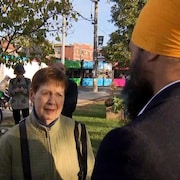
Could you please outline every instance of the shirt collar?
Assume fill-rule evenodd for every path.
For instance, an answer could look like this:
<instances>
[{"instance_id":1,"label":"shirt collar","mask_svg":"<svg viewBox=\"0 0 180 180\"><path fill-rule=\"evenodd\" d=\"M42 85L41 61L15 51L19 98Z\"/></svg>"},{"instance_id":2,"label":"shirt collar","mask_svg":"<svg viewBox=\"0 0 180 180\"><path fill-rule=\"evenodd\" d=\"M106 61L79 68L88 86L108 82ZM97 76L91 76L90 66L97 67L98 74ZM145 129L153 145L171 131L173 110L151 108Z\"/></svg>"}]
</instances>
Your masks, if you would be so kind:
<instances>
[{"instance_id":1,"label":"shirt collar","mask_svg":"<svg viewBox=\"0 0 180 180\"><path fill-rule=\"evenodd\" d=\"M157 95L164 90L169 87L175 84L180 82L180 80L176 80L178 81L175 81L165 86L156 93L147 103L138 114L138 116L142 114L146 108Z\"/></svg>"},{"instance_id":2,"label":"shirt collar","mask_svg":"<svg viewBox=\"0 0 180 180\"><path fill-rule=\"evenodd\" d=\"M36 112L34 106L33 108L34 114L37 119L38 123L44 126L49 128L53 126L57 120L58 119L57 117L54 121L47 125L39 119L39 118Z\"/></svg>"}]
</instances>

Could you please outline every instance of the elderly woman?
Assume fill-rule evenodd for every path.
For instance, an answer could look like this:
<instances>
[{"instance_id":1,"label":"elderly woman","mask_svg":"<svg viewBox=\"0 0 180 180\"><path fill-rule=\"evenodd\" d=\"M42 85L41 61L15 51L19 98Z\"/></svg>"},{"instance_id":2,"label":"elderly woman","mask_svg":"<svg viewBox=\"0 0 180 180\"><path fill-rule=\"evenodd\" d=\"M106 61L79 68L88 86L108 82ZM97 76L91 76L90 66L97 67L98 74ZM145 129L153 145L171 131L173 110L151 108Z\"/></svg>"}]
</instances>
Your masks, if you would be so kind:
<instances>
[{"instance_id":1,"label":"elderly woman","mask_svg":"<svg viewBox=\"0 0 180 180\"><path fill-rule=\"evenodd\" d=\"M33 104L33 109L29 117L19 122L21 123L10 129L6 134L1 137L0 142L0 179L6 180L15 179L13 180L30 179L38 180L37 179L57 180L62 179L70 180L81 179L80 174L85 174L86 179L90 179L94 162L94 157L88 133L85 128L85 136L86 143L82 145L80 139L82 127L79 122L77 132L78 136L77 140L75 136L75 122L73 119L60 115L63 107L66 85L66 78L64 73L54 68L48 67L36 72L32 80L30 92L30 98ZM87 149L85 156L85 160L86 164L81 165L78 157L81 156L81 161L83 156L82 149ZM77 147L79 143L80 148Z\"/></svg>"}]
</instances>

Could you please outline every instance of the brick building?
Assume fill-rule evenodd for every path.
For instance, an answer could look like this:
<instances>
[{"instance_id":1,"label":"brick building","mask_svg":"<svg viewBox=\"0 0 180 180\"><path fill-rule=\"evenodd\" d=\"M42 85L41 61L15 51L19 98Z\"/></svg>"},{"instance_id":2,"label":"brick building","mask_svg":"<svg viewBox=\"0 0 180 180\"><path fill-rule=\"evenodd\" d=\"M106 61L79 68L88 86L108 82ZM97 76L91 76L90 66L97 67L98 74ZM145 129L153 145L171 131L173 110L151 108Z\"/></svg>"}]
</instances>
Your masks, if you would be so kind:
<instances>
[{"instance_id":1,"label":"brick building","mask_svg":"<svg viewBox=\"0 0 180 180\"><path fill-rule=\"evenodd\" d=\"M79 60L92 61L93 59L93 45L88 44L84 44L74 43L75 44L66 45L65 48L65 58L66 60L81 61ZM55 55L56 58L61 58L61 54L62 48L61 44L54 44L53 47L54 47Z\"/></svg>"}]
</instances>

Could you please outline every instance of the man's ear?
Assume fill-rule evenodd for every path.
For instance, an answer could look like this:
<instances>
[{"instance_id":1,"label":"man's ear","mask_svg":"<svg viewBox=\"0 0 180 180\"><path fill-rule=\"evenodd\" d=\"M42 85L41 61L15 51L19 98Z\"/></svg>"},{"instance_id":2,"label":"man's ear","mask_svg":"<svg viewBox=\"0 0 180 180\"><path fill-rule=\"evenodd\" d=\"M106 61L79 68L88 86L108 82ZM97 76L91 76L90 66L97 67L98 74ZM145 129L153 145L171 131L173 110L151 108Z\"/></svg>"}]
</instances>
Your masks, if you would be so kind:
<instances>
[{"instance_id":1,"label":"man's ear","mask_svg":"<svg viewBox=\"0 0 180 180\"><path fill-rule=\"evenodd\" d=\"M146 57L147 61L153 61L158 59L159 55L157 54L156 54L149 52L146 51L147 59Z\"/></svg>"}]
</instances>

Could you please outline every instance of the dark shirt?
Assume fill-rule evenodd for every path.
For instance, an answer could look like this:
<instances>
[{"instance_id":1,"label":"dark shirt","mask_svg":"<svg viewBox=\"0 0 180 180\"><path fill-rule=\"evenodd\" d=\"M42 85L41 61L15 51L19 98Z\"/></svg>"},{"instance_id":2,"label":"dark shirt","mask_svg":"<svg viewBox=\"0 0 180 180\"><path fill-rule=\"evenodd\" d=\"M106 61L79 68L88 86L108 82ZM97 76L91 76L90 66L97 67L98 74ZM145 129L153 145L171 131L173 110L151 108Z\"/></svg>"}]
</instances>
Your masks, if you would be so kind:
<instances>
[{"instance_id":1,"label":"dark shirt","mask_svg":"<svg viewBox=\"0 0 180 180\"><path fill-rule=\"evenodd\" d=\"M73 81L69 79L68 78L68 83L67 90L65 94L65 99L63 109L61 114L68 117L72 118L72 115L76 108L77 101L78 95L78 91L77 84Z\"/></svg>"}]
</instances>

